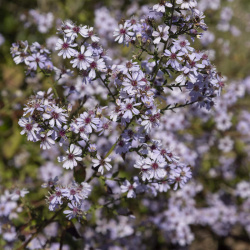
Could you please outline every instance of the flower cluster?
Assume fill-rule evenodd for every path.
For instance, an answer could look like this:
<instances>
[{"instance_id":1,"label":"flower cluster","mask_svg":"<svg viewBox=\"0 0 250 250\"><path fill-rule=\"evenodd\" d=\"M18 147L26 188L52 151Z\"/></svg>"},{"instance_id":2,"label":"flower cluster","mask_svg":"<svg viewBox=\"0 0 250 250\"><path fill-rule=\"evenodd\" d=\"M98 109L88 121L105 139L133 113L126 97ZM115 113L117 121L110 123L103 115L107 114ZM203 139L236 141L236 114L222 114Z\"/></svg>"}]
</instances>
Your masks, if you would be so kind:
<instances>
[{"instance_id":1,"label":"flower cluster","mask_svg":"<svg viewBox=\"0 0 250 250\"><path fill-rule=\"evenodd\" d=\"M84 202L88 197L91 192L91 187L88 183L84 182L80 184L74 182L73 181L71 185L65 186L58 184L58 177L56 177L53 179L48 180L48 182L43 184L44 189L45 188L47 187L51 188L51 192L50 190L48 197L47 195L47 200L49 207L49 211L54 211L60 209L64 209L63 213L67 215L65 216L70 220L77 217L78 219L82 219L86 211L85 209ZM65 210L66 205L67 205L69 209Z\"/></svg>"}]
</instances>

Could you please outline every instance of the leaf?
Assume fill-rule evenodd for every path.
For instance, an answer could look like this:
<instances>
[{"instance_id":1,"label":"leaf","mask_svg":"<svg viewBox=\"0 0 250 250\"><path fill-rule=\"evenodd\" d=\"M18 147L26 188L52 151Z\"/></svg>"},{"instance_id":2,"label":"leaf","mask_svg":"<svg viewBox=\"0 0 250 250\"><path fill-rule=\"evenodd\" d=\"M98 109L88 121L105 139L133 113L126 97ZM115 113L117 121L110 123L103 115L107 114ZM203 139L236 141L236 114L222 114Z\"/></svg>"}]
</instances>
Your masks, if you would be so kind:
<instances>
[{"instance_id":1,"label":"leaf","mask_svg":"<svg viewBox=\"0 0 250 250\"><path fill-rule=\"evenodd\" d=\"M85 181L86 175L86 168L83 164L79 163L78 164L74 169L74 177L77 183L80 183Z\"/></svg>"}]
</instances>

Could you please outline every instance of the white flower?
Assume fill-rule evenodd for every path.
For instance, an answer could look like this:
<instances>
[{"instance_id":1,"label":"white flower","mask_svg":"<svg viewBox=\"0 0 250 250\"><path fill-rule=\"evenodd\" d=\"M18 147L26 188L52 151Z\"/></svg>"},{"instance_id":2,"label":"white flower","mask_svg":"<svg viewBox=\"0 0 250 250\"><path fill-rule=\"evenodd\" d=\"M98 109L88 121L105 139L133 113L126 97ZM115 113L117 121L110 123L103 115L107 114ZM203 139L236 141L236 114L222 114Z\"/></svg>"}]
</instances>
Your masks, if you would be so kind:
<instances>
[{"instance_id":1,"label":"white flower","mask_svg":"<svg viewBox=\"0 0 250 250\"><path fill-rule=\"evenodd\" d=\"M77 53L77 51L71 47L76 47L77 45L78 44L73 44L69 41L68 40L67 38L64 38L64 41L61 39L58 40L56 45L55 50L60 50L58 54L59 56L63 56L64 60L66 58L70 58L76 55Z\"/></svg>"},{"instance_id":2,"label":"white flower","mask_svg":"<svg viewBox=\"0 0 250 250\"><path fill-rule=\"evenodd\" d=\"M129 42L131 38L134 34L134 33L130 31L132 29L132 25L131 27L127 27L127 23L123 24L125 25L120 24L119 27L119 29L115 29L114 33L113 34L116 38L115 37L115 41L118 41L118 43L125 43Z\"/></svg>"},{"instance_id":3,"label":"white flower","mask_svg":"<svg viewBox=\"0 0 250 250\"><path fill-rule=\"evenodd\" d=\"M138 185L138 182L135 182L132 184L127 180L126 179L122 186L119 188L121 188L121 192L124 193L128 192L127 194L127 198L135 198L136 196L136 195L135 191Z\"/></svg>"},{"instance_id":4,"label":"white flower","mask_svg":"<svg viewBox=\"0 0 250 250\"><path fill-rule=\"evenodd\" d=\"M112 160L111 159L107 157L107 158L104 159L100 157L101 156L97 154L97 159L93 159L92 161L94 164L93 163L93 168L98 168L98 173L99 171L102 175L104 171L104 167L108 172L112 167L110 163L108 163Z\"/></svg>"},{"instance_id":5,"label":"white flower","mask_svg":"<svg viewBox=\"0 0 250 250\"><path fill-rule=\"evenodd\" d=\"M82 149L80 147L73 144L71 144L69 150L66 151L67 155L68 156L59 156L58 158L58 162L64 162L63 167L67 169L73 169L76 165L77 167L77 161L81 161L82 159L81 155L82 153Z\"/></svg>"},{"instance_id":6,"label":"white flower","mask_svg":"<svg viewBox=\"0 0 250 250\"><path fill-rule=\"evenodd\" d=\"M176 3L181 5L181 8L184 9L188 9L195 8L197 4L196 0L176 0Z\"/></svg>"},{"instance_id":7,"label":"white flower","mask_svg":"<svg viewBox=\"0 0 250 250\"><path fill-rule=\"evenodd\" d=\"M93 53L91 50L86 50L85 52L85 47L83 44L81 47L81 52L78 52L75 59L74 59L69 62L73 64L72 67L74 68L76 67L80 69L81 70L85 70L91 65L89 64L95 60L91 57Z\"/></svg>"},{"instance_id":8,"label":"white flower","mask_svg":"<svg viewBox=\"0 0 250 250\"><path fill-rule=\"evenodd\" d=\"M167 2L165 3L164 1L160 1L162 2L153 6L153 10L157 12L165 13L165 7L171 8L173 5L171 3Z\"/></svg>"},{"instance_id":9,"label":"white flower","mask_svg":"<svg viewBox=\"0 0 250 250\"><path fill-rule=\"evenodd\" d=\"M21 189L23 190L16 189L11 195L10 193L11 200L15 201L19 200L20 197L23 197L28 193L30 192L26 189Z\"/></svg>"},{"instance_id":10,"label":"white flower","mask_svg":"<svg viewBox=\"0 0 250 250\"><path fill-rule=\"evenodd\" d=\"M168 33L169 35L169 26L166 26L164 29L164 26L160 26L162 25L158 26L158 30L160 31L154 31L152 34L153 37L155 37L155 40L152 42L155 44L160 44L158 43L162 40L161 39L165 41L167 41L168 37L169 39Z\"/></svg>"},{"instance_id":11,"label":"white flower","mask_svg":"<svg viewBox=\"0 0 250 250\"><path fill-rule=\"evenodd\" d=\"M20 134L22 135L26 133L27 133L28 138L26 138L30 141L38 141L38 137L37 134L40 130L37 123L34 122L31 118L31 117L28 118L22 117L18 122L19 125L24 128L21 132Z\"/></svg>"}]
</instances>

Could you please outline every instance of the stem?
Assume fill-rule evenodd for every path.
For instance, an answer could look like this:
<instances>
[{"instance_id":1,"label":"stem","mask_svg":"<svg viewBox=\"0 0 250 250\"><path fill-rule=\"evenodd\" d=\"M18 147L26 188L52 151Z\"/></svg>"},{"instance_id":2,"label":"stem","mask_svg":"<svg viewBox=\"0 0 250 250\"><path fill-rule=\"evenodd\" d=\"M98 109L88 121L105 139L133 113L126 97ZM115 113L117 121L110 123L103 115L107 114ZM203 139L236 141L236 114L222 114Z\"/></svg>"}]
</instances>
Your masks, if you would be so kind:
<instances>
[{"instance_id":1,"label":"stem","mask_svg":"<svg viewBox=\"0 0 250 250\"><path fill-rule=\"evenodd\" d=\"M118 142L121 138L122 133L127 129L132 122L135 117L135 115L126 126L117 140L113 145L105 156L104 159L108 157L112 152L116 146Z\"/></svg>"},{"instance_id":2,"label":"stem","mask_svg":"<svg viewBox=\"0 0 250 250\"><path fill-rule=\"evenodd\" d=\"M115 96L113 94L108 86L109 85L104 82L106 81L104 81L99 73L97 73L98 76L108 90L114 101L115 103L116 101Z\"/></svg>"},{"instance_id":3,"label":"stem","mask_svg":"<svg viewBox=\"0 0 250 250\"><path fill-rule=\"evenodd\" d=\"M48 221L45 221L40 225L35 233L20 247L16 250L21 250L26 248L26 247L39 233L40 232L48 225L62 212L65 207L64 205L63 207L56 212Z\"/></svg>"},{"instance_id":4,"label":"stem","mask_svg":"<svg viewBox=\"0 0 250 250\"><path fill-rule=\"evenodd\" d=\"M183 107L190 105L191 105L198 102L199 101L195 101L191 102L187 102L184 104L179 104L179 106L176 102L175 106L171 107L170 106L169 104L167 107L166 107L162 109L161 110L161 111L168 110L172 110Z\"/></svg>"}]
</instances>

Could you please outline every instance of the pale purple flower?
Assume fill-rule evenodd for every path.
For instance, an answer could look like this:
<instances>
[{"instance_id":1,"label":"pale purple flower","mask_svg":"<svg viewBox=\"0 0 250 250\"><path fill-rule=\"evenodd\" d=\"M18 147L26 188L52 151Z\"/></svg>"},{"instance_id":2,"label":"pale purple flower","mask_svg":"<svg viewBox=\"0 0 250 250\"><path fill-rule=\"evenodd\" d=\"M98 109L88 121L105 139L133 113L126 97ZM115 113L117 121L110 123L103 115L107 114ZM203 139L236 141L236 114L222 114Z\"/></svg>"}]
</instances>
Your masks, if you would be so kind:
<instances>
[{"instance_id":1,"label":"pale purple flower","mask_svg":"<svg viewBox=\"0 0 250 250\"><path fill-rule=\"evenodd\" d=\"M90 67L89 77L92 79L96 78L96 70L97 70L103 73L106 72L107 68L103 58L101 58L96 61L91 62L89 67Z\"/></svg>"},{"instance_id":2,"label":"pale purple flower","mask_svg":"<svg viewBox=\"0 0 250 250\"><path fill-rule=\"evenodd\" d=\"M114 33L113 34L114 38L115 36L115 41L118 41L118 43L125 43L129 42L131 38L134 34L134 33L130 31L133 28L131 27L127 27L127 23L123 24L125 25L120 24L118 29L115 29Z\"/></svg>"},{"instance_id":3,"label":"pale purple flower","mask_svg":"<svg viewBox=\"0 0 250 250\"><path fill-rule=\"evenodd\" d=\"M51 146L55 145L55 141L50 137L54 131L53 130L49 130L49 131L41 133L40 135L41 145L40 143L40 148L44 149L42 150L50 149L51 147Z\"/></svg>"},{"instance_id":4,"label":"pale purple flower","mask_svg":"<svg viewBox=\"0 0 250 250\"><path fill-rule=\"evenodd\" d=\"M56 159L58 159L58 162L64 162L63 167L67 169L73 169L76 165L77 167L77 161L82 161L82 156L81 158L82 153L82 149L80 147L73 144L71 144L69 149L66 151L67 155L68 156L60 156Z\"/></svg>"},{"instance_id":5,"label":"pale purple flower","mask_svg":"<svg viewBox=\"0 0 250 250\"><path fill-rule=\"evenodd\" d=\"M82 214L82 212L80 208L81 206L81 204L76 203L78 202L72 201L70 202L72 203L68 203L68 207L72 210L64 210L63 213L67 215L65 216L70 220Z\"/></svg>"},{"instance_id":6,"label":"pale purple flower","mask_svg":"<svg viewBox=\"0 0 250 250\"><path fill-rule=\"evenodd\" d=\"M164 52L164 56L169 57L168 62L167 60L167 65L171 65L174 69L179 71L180 70L180 66L181 66L180 62L182 59L181 57L185 54L182 52L177 50L175 46L172 46L170 50L167 50L167 48Z\"/></svg>"},{"instance_id":7,"label":"pale purple flower","mask_svg":"<svg viewBox=\"0 0 250 250\"><path fill-rule=\"evenodd\" d=\"M32 117L27 118L23 117L18 121L18 124L24 129L21 131L21 135L22 135L26 133L29 141L34 141L34 142L38 141L38 133L41 129L39 128L37 123L34 122L31 118Z\"/></svg>"},{"instance_id":8,"label":"pale purple flower","mask_svg":"<svg viewBox=\"0 0 250 250\"><path fill-rule=\"evenodd\" d=\"M12 201L16 201L20 199L20 197L23 197L28 193L30 192L26 189L23 189L19 190L21 189L16 189L16 191L15 189L11 195L10 193L10 196Z\"/></svg>"},{"instance_id":9,"label":"pale purple flower","mask_svg":"<svg viewBox=\"0 0 250 250\"><path fill-rule=\"evenodd\" d=\"M167 41L169 37L168 33L169 35L169 26L165 26L165 27L161 25L158 26L158 31L153 31L152 36L155 38L153 42L155 44L159 44L161 40L166 41Z\"/></svg>"},{"instance_id":10,"label":"pale purple flower","mask_svg":"<svg viewBox=\"0 0 250 250\"><path fill-rule=\"evenodd\" d=\"M180 7L183 9L192 9L196 7L197 5L197 1L195 0L176 0L176 3L181 5Z\"/></svg>"},{"instance_id":11,"label":"pale purple flower","mask_svg":"<svg viewBox=\"0 0 250 250\"><path fill-rule=\"evenodd\" d=\"M76 53L75 57L77 57L69 62L73 64L72 67L74 68L76 67L81 70L86 70L90 65L90 63L94 61L93 57L91 57L93 53L91 50L86 50L85 52L85 47L83 44L81 47L81 51Z\"/></svg>"},{"instance_id":12,"label":"pale purple flower","mask_svg":"<svg viewBox=\"0 0 250 250\"><path fill-rule=\"evenodd\" d=\"M54 105L52 106L47 106L45 110L46 113L43 114L43 118L46 120L49 120L49 124L51 127L58 126L56 127L61 128L63 123L67 123L67 119L68 115L65 110Z\"/></svg>"},{"instance_id":13,"label":"pale purple flower","mask_svg":"<svg viewBox=\"0 0 250 250\"><path fill-rule=\"evenodd\" d=\"M77 44L76 43L72 44L71 41L70 41L66 38L64 38L64 42L62 39L58 39L55 49L56 50L60 50L58 54L59 56L63 56L64 60L66 58L70 58L75 56L77 53L77 51L72 48L77 46Z\"/></svg>"},{"instance_id":14,"label":"pale purple flower","mask_svg":"<svg viewBox=\"0 0 250 250\"><path fill-rule=\"evenodd\" d=\"M127 194L127 198L134 198L136 197L136 193L135 191L138 185L138 182L133 182L133 184L131 184L128 180L124 180L126 181L123 183L124 184L120 186L121 192L124 193L128 192Z\"/></svg>"},{"instance_id":15,"label":"pale purple flower","mask_svg":"<svg viewBox=\"0 0 250 250\"><path fill-rule=\"evenodd\" d=\"M29 67L33 70L37 70L37 65L42 69L44 68L45 62L48 59L45 56L41 55L39 54L41 53L38 53L34 54L30 55L32 56L27 57L27 59L29 62Z\"/></svg>"},{"instance_id":16,"label":"pale purple flower","mask_svg":"<svg viewBox=\"0 0 250 250\"><path fill-rule=\"evenodd\" d=\"M170 8L173 6L171 3L163 1L160 2L160 3L153 6L153 10L157 12L164 13L165 13L165 7Z\"/></svg>"},{"instance_id":17,"label":"pale purple flower","mask_svg":"<svg viewBox=\"0 0 250 250\"><path fill-rule=\"evenodd\" d=\"M97 159L93 159L92 161L93 165L93 169L94 168L98 169L98 173L99 171L103 176L104 170L105 168L108 172L112 167L111 164L108 162L111 162L111 159L109 157L105 158L102 158L98 153L97 155Z\"/></svg>"},{"instance_id":18,"label":"pale purple flower","mask_svg":"<svg viewBox=\"0 0 250 250\"><path fill-rule=\"evenodd\" d=\"M97 130L97 125L99 124L100 120L99 118L92 117L94 116L89 114L90 113L85 112L79 115L81 116L78 118L77 119L77 125L79 126L83 126L87 132L88 133L92 133L92 129Z\"/></svg>"}]
</instances>

